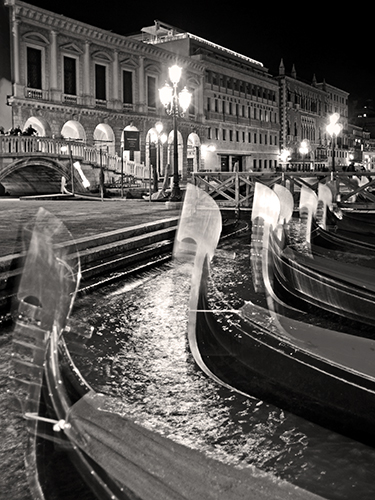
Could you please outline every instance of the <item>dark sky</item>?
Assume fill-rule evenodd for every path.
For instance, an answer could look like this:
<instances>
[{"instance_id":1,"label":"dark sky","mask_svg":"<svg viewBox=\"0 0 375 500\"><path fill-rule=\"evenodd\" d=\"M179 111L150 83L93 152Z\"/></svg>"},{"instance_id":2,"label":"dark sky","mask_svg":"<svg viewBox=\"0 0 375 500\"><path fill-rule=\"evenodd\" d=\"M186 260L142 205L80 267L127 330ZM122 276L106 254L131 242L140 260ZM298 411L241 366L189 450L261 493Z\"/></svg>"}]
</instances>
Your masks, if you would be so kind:
<instances>
[{"instance_id":1,"label":"dark sky","mask_svg":"<svg viewBox=\"0 0 375 500\"><path fill-rule=\"evenodd\" d=\"M66 0L56 3L46 0L29 0L30 3L107 30L124 35L140 31L142 27L152 25L158 19L262 62L274 76L277 72L282 57L288 74L294 62L298 78L311 82L314 72L319 83L323 80L350 93L352 99L375 99L375 37L365 19L363 10L351 5L350 12L345 12L348 4L336 2L299 3L295 5L289 2L259 2L238 0L234 2L190 1L111 0L99 3L92 0Z\"/></svg>"}]
</instances>

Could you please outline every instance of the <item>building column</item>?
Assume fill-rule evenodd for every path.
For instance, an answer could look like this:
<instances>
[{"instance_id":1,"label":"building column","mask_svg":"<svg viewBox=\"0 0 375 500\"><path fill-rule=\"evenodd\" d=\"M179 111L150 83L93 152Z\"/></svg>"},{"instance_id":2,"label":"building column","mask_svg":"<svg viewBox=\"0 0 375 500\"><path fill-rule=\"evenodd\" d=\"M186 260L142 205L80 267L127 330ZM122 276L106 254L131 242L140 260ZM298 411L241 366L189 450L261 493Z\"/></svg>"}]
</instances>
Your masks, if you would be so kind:
<instances>
[{"instance_id":1,"label":"building column","mask_svg":"<svg viewBox=\"0 0 375 500\"><path fill-rule=\"evenodd\" d=\"M90 76L90 42L86 40L85 45L83 59L83 100L85 104L90 105L94 105L94 100L91 91L90 85L91 81Z\"/></svg>"},{"instance_id":2,"label":"building column","mask_svg":"<svg viewBox=\"0 0 375 500\"><path fill-rule=\"evenodd\" d=\"M23 89L20 83L20 54L19 31L19 22L13 10L12 17L12 53L13 59L12 63L13 67L13 77L14 81L13 88L13 92L15 97L24 97L23 93L24 93Z\"/></svg>"},{"instance_id":3,"label":"building column","mask_svg":"<svg viewBox=\"0 0 375 500\"><path fill-rule=\"evenodd\" d=\"M113 62L112 65L113 83L112 94L113 105L115 109L120 109L122 108L121 99L120 101L119 82L119 65L118 52L115 50L113 54L114 56Z\"/></svg>"},{"instance_id":4,"label":"building column","mask_svg":"<svg viewBox=\"0 0 375 500\"><path fill-rule=\"evenodd\" d=\"M51 31L51 35L50 58L50 96L51 100L61 100L61 89L59 92L58 87L57 64L57 40L56 42L57 34L55 31Z\"/></svg>"},{"instance_id":5,"label":"building column","mask_svg":"<svg viewBox=\"0 0 375 500\"><path fill-rule=\"evenodd\" d=\"M138 87L139 93L138 106L139 112L144 112L145 108L145 85L144 64L144 57L139 55L138 81Z\"/></svg>"}]
</instances>

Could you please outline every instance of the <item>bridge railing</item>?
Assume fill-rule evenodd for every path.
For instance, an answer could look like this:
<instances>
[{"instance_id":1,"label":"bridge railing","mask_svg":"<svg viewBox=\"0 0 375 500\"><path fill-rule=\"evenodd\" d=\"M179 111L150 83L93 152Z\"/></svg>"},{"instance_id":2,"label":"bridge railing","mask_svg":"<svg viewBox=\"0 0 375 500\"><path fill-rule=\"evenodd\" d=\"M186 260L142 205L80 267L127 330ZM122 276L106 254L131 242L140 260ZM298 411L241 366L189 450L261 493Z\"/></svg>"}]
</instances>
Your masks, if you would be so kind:
<instances>
[{"instance_id":1,"label":"bridge railing","mask_svg":"<svg viewBox=\"0 0 375 500\"><path fill-rule=\"evenodd\" d=\"M317 191L319 182L331 183L341 201L350 201L361 194L364 203L375 203L375 194L371 194L373 188L375 191L375 171L373 176L359 172L295 172L290 171L273 173L259 172L192 172L193 183L203 189L215 199L219 205L237 208L251 208L253 200L255 183L260 182L271 187L275 184L281 184L288 188L293 194L298 193L303 185Z\"/></svg>"},{"instance_id":2,"label":"bridge railing","mask_svg":"<svg viewBox=\"0 0 375 500\"><path fill-rule=\"evenodd\" d=\"M0 156L36 156L38 155L60 157L68 157L71 155L73 160L79 160L97 166L101 166L118 174L122 173L132 175L136 178L141 180L149 178L149 168L133 161L124 160L122 164L121 157L116 154L110 154L105 151L101 151L95 147L91 146L79 141L68 141L64 139L59 139L35 136L14 136L0 135Z\"/></svg>"}]
</instances>

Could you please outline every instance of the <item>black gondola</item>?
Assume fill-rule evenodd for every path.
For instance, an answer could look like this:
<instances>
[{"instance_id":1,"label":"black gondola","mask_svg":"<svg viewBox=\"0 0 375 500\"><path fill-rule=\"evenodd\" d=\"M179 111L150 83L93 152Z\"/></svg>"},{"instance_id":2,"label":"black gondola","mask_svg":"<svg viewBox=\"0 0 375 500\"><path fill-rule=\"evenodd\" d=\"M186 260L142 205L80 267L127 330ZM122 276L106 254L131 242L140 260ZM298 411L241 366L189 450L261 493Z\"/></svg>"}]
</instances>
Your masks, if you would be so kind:
<instances>
[{"instance_id":1,"label":"black gondola","mask_svg":"<svg viewBox=\"0 0 375 500\"><path fill-rule=\"evenodd\" d=\"M18 294L20 302L19 315L15 329L15 353L13 377L17 386L23 388L25 401L23 411L35 440L40 436L66 452L75 468L98 499L127 500L193 500L225 498L241 499L256 495L259 499L272 497L278 500L284 500L293 496L296 500L309 498L310 494L287 483L270 478L261 477L249 467L237 468L212 459L203 454L146 429L114 411L115 399L93 391L81 377L70 356L64 340L64 328L73 303L79 280L79 269L70 262L67 256L62 255L55 240L56 231L59 225L54 217L42 210L35 225ZM43 498L43 486L36 470L33 478L35 498ZM207 235L212 230L209 222L205 227ZM25 349L31 352L31 357L25 359Z\"/></svg>"},{"instance_id":2,"label":"black gondola","mask_svg":"<svg viewBox=\"0 0 375 500\"><path fill-rule=\"evenodd\" d=\"M203 248L198 240L190 307L189 338L191 349L198 364L204 372L241 392L258 397L343 434L371 445L375 444L374 418L375 414L375 341L321 328L295 320L275 312L278 305L274 300L272 261L266 256L273 253L268 243L268 236L272 239L275 229L272 225L273 214L267 213L262 222L264 239L260 257L265 291L269 309L248 303L236 310L225 310L209 302L207 295L207 287L210 253L206 237ZM261 202L262 206L268 208L273 204L268 195L257 197L257 187L253 203Z\"/></svg>"}]
</instances>

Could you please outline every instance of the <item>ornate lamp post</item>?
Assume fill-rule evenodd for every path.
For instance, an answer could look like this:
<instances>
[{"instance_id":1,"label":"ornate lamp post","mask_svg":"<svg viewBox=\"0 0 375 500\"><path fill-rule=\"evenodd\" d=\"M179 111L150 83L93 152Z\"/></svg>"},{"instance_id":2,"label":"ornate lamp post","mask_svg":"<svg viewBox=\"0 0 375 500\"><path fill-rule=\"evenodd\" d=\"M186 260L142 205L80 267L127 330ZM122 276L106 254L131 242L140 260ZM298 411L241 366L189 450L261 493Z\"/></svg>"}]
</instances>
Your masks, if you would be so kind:
<instances>
[{"instance_id":1,"label":"ornate lamp post","mask_svg":"<svg viewBox=\"0 0 375 500\"><path fill-rule=\"evenodd\" d=\"M341 131L342 129L342 125L338 123L340 116L338 113L333 113L329 118L330 122L327 126L326 129L329 135L331 136L332 140L332 172L336 171L335 170L335 143L337 139L337 137Z\"/></svg>"},{"instance_id":2,"label":"ornate lamp post","mask_svg":"<svg viewBox=\"0 0 375 500\"><path fill-rule=\"evenodd\" d=\"M173 129L174 133L173 144L173 185L170 200L173 201L180 201L182 197L179 184L178 161L178 145L177 122L177 118L183 115L187 110L191 101L191 94L186 87L178 93L177 91L177 87L181 77L182 70L179 66L175 65L169 68L169 77L174 87L171 87L167 82L165 85L159 92L160 99L165 108L167 113L173 117Z\"/></svg>"}]
</instances>

